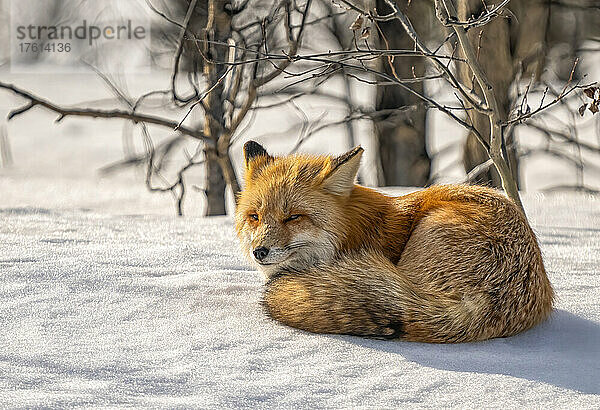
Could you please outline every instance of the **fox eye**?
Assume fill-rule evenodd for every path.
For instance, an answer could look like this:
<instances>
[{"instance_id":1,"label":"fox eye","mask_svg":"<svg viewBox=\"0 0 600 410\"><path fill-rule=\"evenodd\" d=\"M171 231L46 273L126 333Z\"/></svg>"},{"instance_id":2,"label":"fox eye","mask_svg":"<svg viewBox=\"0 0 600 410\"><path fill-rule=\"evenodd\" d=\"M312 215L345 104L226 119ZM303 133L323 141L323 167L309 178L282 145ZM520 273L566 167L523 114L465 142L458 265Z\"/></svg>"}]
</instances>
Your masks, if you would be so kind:
<instances>
[{"instance_id":1,"label":"fox eye","mask_svg":"<svg viewBox=\"0 0 600 410\"><path fill-rule=\"evenodd\" d=\"M295 220L296 220L302 216L299 214L294 214L292 215L291 215L287 218L284 220L284 224L285 222L289 222Z\"/></svg>"},{"instance_id":2,"label":"fox eye","mask_svg":"<svg viewBox=\"0 0 600 410\"><path fill-rule=\"evenodd\" d=\"M258 221L259 219L258 215L253 213L254 214L250 214L249 217L251 219L255 221Z\"/></svg>"}]
</instances>

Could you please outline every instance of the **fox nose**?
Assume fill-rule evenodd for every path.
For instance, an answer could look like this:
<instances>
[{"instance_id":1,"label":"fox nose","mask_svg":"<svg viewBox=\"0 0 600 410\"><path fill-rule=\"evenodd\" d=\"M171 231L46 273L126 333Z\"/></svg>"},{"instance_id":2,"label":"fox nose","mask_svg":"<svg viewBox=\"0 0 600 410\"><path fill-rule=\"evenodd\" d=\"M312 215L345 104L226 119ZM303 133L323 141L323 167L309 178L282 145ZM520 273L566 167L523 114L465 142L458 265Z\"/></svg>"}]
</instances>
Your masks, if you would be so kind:
<instances>
[{"instance_id":1,"label":"fox nose","mask_svg":"<svg viewBox=\"0 0 600 410\"><path fill-rule=\"evenodd\" d=\"M253 254L255 258L259 261L262 261L268 255L269 251L269 249L265 247L259 247L255 249L254 248Z\"/></svg>"}]
</instances>

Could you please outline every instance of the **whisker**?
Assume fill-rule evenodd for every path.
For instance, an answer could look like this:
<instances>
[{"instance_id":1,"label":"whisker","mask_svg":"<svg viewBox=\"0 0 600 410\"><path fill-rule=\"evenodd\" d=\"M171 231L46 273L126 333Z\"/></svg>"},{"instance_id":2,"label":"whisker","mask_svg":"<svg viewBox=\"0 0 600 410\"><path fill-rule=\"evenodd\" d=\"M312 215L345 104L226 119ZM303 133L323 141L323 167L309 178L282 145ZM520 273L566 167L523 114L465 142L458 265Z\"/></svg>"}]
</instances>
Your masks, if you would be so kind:
<instances>
[{"instance_id":1,"label":"whisker","mask_svg":"<svg viewBox=\"0 0 600 410\"><path fill-rule=\"evenodd\" d=\"M310 243L307 242L294 242L284 247L285 250L289 250L296 249L301 247L306 246Z\"/></svg>"}]
</instances>

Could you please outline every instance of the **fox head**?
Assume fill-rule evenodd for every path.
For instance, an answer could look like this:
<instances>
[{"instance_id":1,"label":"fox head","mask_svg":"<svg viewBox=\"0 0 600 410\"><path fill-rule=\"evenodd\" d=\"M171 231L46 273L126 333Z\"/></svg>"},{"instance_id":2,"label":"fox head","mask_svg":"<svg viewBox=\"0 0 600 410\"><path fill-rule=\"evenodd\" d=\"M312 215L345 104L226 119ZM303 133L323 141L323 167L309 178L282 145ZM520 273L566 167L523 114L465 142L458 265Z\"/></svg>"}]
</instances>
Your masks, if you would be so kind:
<instances>
[{"instance_id":1,"label":"fox head","mask_svg":"<svg viewBox=\"0 0 600 410\"><path fill-rule=\"evenodd\" d=\"M344 209L354 188L363 150L360 146L338 157L298 155L276 157L269 155L263 147L254 141L249 141L244 146L245 172L245 189L239 194L236 212L236 228L243 250L250 259L256 263L267 277L286 270L300 270L317 263L331 259L336 255L347 219Z\"/></svg>"}]
</instances>

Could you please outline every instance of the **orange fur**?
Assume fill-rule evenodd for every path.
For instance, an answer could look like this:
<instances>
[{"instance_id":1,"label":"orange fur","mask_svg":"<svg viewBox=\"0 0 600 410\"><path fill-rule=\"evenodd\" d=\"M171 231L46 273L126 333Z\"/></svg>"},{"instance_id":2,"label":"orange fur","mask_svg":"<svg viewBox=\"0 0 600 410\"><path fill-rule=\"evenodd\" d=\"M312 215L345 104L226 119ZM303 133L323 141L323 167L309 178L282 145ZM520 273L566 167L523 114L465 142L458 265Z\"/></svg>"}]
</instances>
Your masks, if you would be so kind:
<instances>
[{"instance_id":1,"label":"orange fur","mask_svg":"<svg viewBox=\"0 0 600 410\"><path fill-rule=\"evenodd\" d=\"M260 247L268 250L267 256L258 262L268 279L264 299L265 308L270 316L288 325L313 332L354 334L375 337L398 337L410 340L432 342L459 342L509 336L530 328L546 318L552 309L553 292L546 275L536 238L521 211L503 195L489 188L459 185L437 186L396 198L354 184L362 149L358 148L340 157L291 156L274 158L257 144L252 142L245 147L246 167L246 187L238 199L236 226L245 253L253 260L253 251Z\"/></svg>"}]
</instances>

